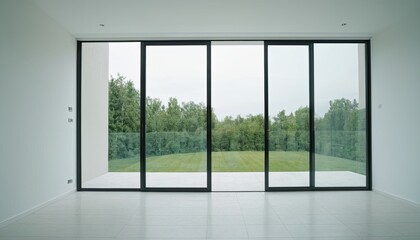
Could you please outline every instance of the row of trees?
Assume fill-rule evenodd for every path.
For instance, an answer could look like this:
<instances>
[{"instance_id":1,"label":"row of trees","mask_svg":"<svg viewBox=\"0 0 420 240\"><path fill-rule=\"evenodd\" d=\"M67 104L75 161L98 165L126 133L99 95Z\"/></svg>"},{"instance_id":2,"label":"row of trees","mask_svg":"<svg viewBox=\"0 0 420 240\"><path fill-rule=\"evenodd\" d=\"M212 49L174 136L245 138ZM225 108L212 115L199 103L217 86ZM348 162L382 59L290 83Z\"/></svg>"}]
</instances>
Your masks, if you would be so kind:
<instances>
[{"instance_id":1,"label":"row of trees","mask_svg":"<svg viewBox=\"0 0 420 240\"><path fill-rule=\"evenodd\" d=\"M181 103L175 98L170 98L166 105L160 99L146 97L146 155L151 156L202 151L206 150L207 109L204 104L191 102ZM315 149L317 153L360 161L365 161L365 143L366 143L364 110L359 110L357 102L344 99L338 99L330 102L329 111L323 116L315 119L316 134ZM134 88L132 82L126 81L124 77L111 78L109 85L109 159L132 157L140 153L140 92ZM228 116L220 121L212 111L212 151L264 151L264 116L258 115L238 116L234 117ZM274 151L309 151L309 107L301 107L293 113L288 114L283 110L269 120L269 150Z\"/></svg>"}]
</instances>

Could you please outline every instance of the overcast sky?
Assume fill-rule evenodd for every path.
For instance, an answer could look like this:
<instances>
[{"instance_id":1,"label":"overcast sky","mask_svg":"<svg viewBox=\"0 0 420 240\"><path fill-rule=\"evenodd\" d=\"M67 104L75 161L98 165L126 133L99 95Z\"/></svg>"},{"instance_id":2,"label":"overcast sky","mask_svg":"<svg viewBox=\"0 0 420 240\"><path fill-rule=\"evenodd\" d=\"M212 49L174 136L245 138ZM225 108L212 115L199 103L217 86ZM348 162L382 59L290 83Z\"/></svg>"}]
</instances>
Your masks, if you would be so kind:
<instances>
[{"instance_id":1,"label":"overcast sky","mask_svg":"<svg viewBox=\"0 0 420 240\"><path fill-rule=\"evenodd\" d=\"M263 42L244 42L248 45L228 45L222 42L216 42L212 46L212 106L216 114L220 119L228 115L232 116L254 114L263 114L264 105L264 57ZM170 96L178 99L180 103L190 101L206 103L206 46L147 46L147 95L154 98L159 98L166 104ZM357 44L316 44L315 49L315 111L318 116L323 116L329 107L329 100L343 98L352 99L359 99L358 58ZM293 112L299 108L309 105L308 50L307 46L270 46L268 55L269 81L269 112L271 117L284 109L288 113ZM140 43L110 43L109 52L109 74L115 76L119 73L134 82L135 86L139 89L140 85Z\"/></svg>"}]
</instances>

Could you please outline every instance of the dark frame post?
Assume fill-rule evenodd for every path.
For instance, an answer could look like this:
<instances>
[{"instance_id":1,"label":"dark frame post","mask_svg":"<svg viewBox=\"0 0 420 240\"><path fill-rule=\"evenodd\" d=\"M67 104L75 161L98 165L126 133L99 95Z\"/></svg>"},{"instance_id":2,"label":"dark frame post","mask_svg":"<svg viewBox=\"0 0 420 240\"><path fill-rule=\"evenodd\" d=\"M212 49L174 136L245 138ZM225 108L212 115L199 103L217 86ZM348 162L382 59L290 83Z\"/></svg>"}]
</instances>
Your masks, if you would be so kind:
<instances>
[{"instance_id":1,"label":"dark frame post","mask_svg":"<svg viewBox=\"0 0 420 240\"><path fill-rule=\"evenodd\" d=\"M141 70L140 89L140 103L141 101L140 108L140 188L143 190L146 186L146 160L145 162L146 154L146 145L145 141L146 135L146 80L145 82L146 74L146 46L144 42L141 42L141 51L140 49L141 57L140 55L141 60L140 65L141 63L140 72Z\"/></svg>"},{"instance_id":2,"label":"dark frame post","mask_svg":"<svg viewBox=\"0 0 420 240\"><path fill-rule=\"evenodd\" d=\"M212 190L212 106L211 101L212 97L211 86L211 44L210 40L207 44L207 189L210 193Z\"/></svg>"},{"instance_id":3,"label":"dark frame post","mask_svg":"<svg viewBox=\"0 0 420 240\"><path fill-rule=\"evenodd\" d=\"M310 147L309 152L310 156L309 157L310 163L309 170L310 174L309 187L314 188L315 188L315 180L316 182L315 175L315 117L314 88L314 43L310 43L309 46L309 105L310 103L309 112L309 131Z\"/></svg>"},{"instance_id":4,"label":"dark frame post","mask_svg":"<svg viewBox=\"0 0 420 240\"><path fill-rule=\"evenodd\" d=\"M269 126L270 122L269 115L268 86L268 42L264 40L264 169L265 175L264 173L265 185L265 191L269 191Z\"/></svg>"},{"instance_id":5,"label":"dark frame post","mask_svg":"<svg viewBox=\"0 0 420 240\"><path fill-rule=\"evenodd\" d=\"M81 145L81 140L82 142L81 135L81 100L82 102L81 95L82 88L81 86L82 64L82 42L78 41L77 42L77 61L76 66L77 76L77 81L76 85L77 89L77 94L76 99L77 97L76 110L77 115L76 118L76 128L77 126L76 135L77 142L76 145L76 156L77 160L76 167L76 178L77 191L81 191L82 189L82 177L81 170L82 172L81 165L81 150L82 152Z\"/></svg>"}]
</instances>

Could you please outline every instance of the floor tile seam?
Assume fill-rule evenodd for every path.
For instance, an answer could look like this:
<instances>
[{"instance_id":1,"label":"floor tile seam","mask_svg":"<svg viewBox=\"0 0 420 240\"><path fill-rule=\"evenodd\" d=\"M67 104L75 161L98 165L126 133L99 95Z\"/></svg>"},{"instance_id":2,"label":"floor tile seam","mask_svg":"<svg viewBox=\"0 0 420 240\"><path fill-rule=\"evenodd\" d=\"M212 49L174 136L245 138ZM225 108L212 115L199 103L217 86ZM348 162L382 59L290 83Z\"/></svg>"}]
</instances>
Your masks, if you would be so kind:
<instances>
[{"instance_id":1,"label":"floor tile seam","mask_svg":"<svg viewBox=\"0 0 420 240\"><path fill-rule=\"evenodd\" d=\"M255 237L253 238L260 239L265 239L263 240L270 239L278 239L280 240L284 238L292 238L293 240L293 236L292 234L286 226L287 225L281 224L276 225L258 224L245 224L245 225L247 232L249 231L248 228L252 226L282 226L285 231L286 231L289 236L285 237L278 237L280 236L272 237ZM250 239L249 232L248 234L248 235Z\"/></svg>"},{"instance_id":2,"label":"floor tile seam","mask_svg":"<svg viewBox=\"0 0 420 240\"><path fill-rule=\"evenodd\" d=\"M242 211L241 211L244 223L245 223L245 228L247 232L248 238L250 238L249 229L250 226L252 225L267 226L267 224L247 224L245 218L245 216ZM283 226L283 227L291 238L292 236L291 232L286 228L286 227L279 217L280 216L277 216L278 220L282 223L278 224L277 223L277 227L279 225ZM276 215L278 214L274 211ZM275 224L274 226L276 226Z\"/></svg>"},{"instance_id":3,"label":"floor tile seam","mask_svg":"<svg viewBox=\"0 0 420 240\"><path fill-rule=\"evenodd\" d=\"M70 213L72 214L65 213L65 215L72 216L109 216L107 215L116 216L127 216L127 214L121 214L123 213L118 214L114 213L83 213L79 212L81 213ZM55 214L35 214L33 215L40 216L41 216L45 218L48 216L51 216L49 217L53 218L58 215L56 214L58 213L53 213Z\"/></svg>"},{"instance_id":4,"label":"floor tile seam","mask_svg":"<svg viewBox=\"0 0 420 240\"><path fill-rule=\"evenodd\" d=\"M397 224L402 223L406 224L415 223L419 223L419 227L420 225L420 220L415 220L417 221L403 221L389 222L385 222L383 223L393 224Z\"/></svg>"},{"instance_id":5,"label":"floor tile seam","mask_svg":"<svg viewBox=\"0 0 420 240\"><path fill-rule=\"evenodd\" d=\"M122 223L82 223L84 222L78 223L70 222L66 223L60 222L46 222L36 223L30 222L32 223L24 222L20 222L15 224L24 224L28 225L29 224L33 226L36 225L46 225L51 226L58 225L56 226L69 225L73 226L82 225L88 226L113 225L128 225L129 223L130 222Z\"/></svg>"},{"instance_id":6,"label":"floor tile seam","mask_svg":"<svg viewBox=\"0 0 420 240\"><path fill-rule=\"evenodd\" d=\"M247 235L247 239L248 238L250 237L248 229L246 226L246 223L244 215L242 210L240 207L240 211L243 223L244 223L245 230ZM237 201L239 206L240 206L239 203L238 193L235 194L236 200Z\"/></svg>"},{"instance_id":7,"label":"floor tile seam","mask_svg":"<svg viewBox=\"0 0 420 240\"><path fill-rule=\"evenodd\" d=\"M394 224L389 224L391 228L401 234L401 236L408 237L419 237L420 240L420 230L418 234L411 235L410 233L410 235L406 234L406 232L405 231L401 231L401 229L396 227L395 224L400 224L398 223L392 223ZM410 222L409 224L411 224Z\"/></svg>"},{"instance_id":8,"label":"floor tile seam","mask_svg":"<svg viewBox=\"0 0 420 240\"><path fill-rule=\"evenodd\" d=\"M274 213L282 224L284 224L284 222L278 212L273 208L273 211Z\"/></svg>"},{"instance_id":9,"label":"floor tile seam","mask_svg":"<svg viewBox=\"0 0 420 240\"><path fill-rule=\"evenodd\" d=\"M301 223L297 224L283 224L286 226L319 226L317 227L324 226L322 227L328 226L335 227L339 226L347 228L349 228L349 227L343 224L314 224L304 223Z\"/></svg>"},{"instance_id":10,"label":"floor tile seam","mask_svg":"<svg viewBox=\"0 0 420 240\"><path fill-rule=\"evenodd\" d=\"M125 225L119 230L117 234L112 237L116 239L123 231L127 226L130 226L127 224Z\"/></svg>"},{"instance_id":11,"label":"floor tile seam","mask_svg":"<svg viewBox=\"0 0 420 240\"><path fill-rule=\"evenodd\" d=\"M76 234L72 234L75 232L72 232L63 236L63 234L64 233L60 232L52 234L49 232L46 234L6 234L4 235L0 234L0 237L6 237L29 238L51 238L58 239L62 238L69 239L76 239L80 237L85 238L93 239L98 238L102 239L103 238L108 238L112 239L117 237L117 235L111 237L101 236L103 237L97 236L90 236L90 234L86 235L86 234L74 236Z\"/></svg>"},{"instance_id":12,"label":"floor tile seam","mask_svg":"<svg viewBox=\"0 0 420 240\"><path fill-rule=\"evenodd\" d=\"M2 236L3 237L8 237L13 238L11 237L24 238L31 238L35 237L36 238L53 237L55 238L56 237L63 237L61 236L44 235L40 235L34 234L36 235L30 234L32 235L21 234L15 235L17 234L4 234L4 235L0 233L0 240Z\"/></svg>"},{"instance_id":13,"label":"floor tile seam","mask_svg":"<svg viewBox=\"0 0 420 240\"><path fill-rule=\"evenodd\" d=\"M350 223L346 223L341 220L340 219L340 218L335 217L339 222L347 226L347 224L348 224Z\"/></svg>"},{"instance_id":14,"label":"floor tile seam","mask_svg":"<svg viewBox=\"0 0 420 240\"><path fill-rule=\"evenodd\" d=\"M238 203L240 208L242 209L253 208L260 208L260 206L254 207L249 207L249 205L248 204L250 203L245 204L242 203L241 205L241 202L240 202ZM269 203L264 201L264 203L260 202L256 203L259 205L263 205L264 208L267 207L271 209L274 209L272 205L272 204ZM242 206L244 205L247 205L247 207Z\"/></svg>"},{"instance_id":15,"label":"floor tile seam","mask_svg":"<svg viewBox=\"0 0 420 240\"><path fill-rule=\"evenodd\" d=\"M285 226L296 225L303 225L320 226L346 226L346 227L348 226L344 224L340 222L341 223L284 223Z\"/></svg>"},{"instance_id":16,"label":"floor tile seam","mask_svg":"<svg viewBox=\"0 0 420 240\"><path fill-rule=\"evenodd\" d=\"M147 214L143 216L148 217L165 217L163 216L172 217L191 217L189 216L198 217L206 217L207 215L207 213L202 213L204 214ZM143 215L135 215L135 217L138 217Z\"/></svg>"},{"instance_id":17,"label":"floor tile seam","mask_svg":"<svg viewBox=\"0 0 420 240\"><path fill-rule=\"evenodd\" d=\"M92 223L94 224L88 223L27 223L24 222L20 223L14 223L8 226L19 225L24 225L37 226L35 225L42 226L61 226L65 225L70 226L122 226L127 224L120 223L116 224L112 223Z\"/></svg>"},{"instance_id":18,"label":"floor tile seam","mask_svg":"<svg viewBox=\"0 0 420 240\"><path fill-rule=\"evenodd\" d=\"M210 226L207 224L127 224L123 226L136 227L201 227ZM212 226L216 226L214 225L209 225Z\"/></svg>"},{"instance_id":19,"label":"floor tile seam","mask_svg":"<svg viewBox=\"0 0 420 240\"><path fill-rule=\"evenodd\" d=\"M321 225L307 224L296 224L293 226L312 226L310 227L319 226L317 227L321 226L325 227L326 226L335 227L339 226L344 227L345 230L349 230L354 236L351 236L352 237L356 236L357 237L361 238L362 237L367 237L365 236L361 236L355 233L352 229L347 226L343 225L326 224ZM350 237L350 236L344 235L340 236L315 236L318 238L323 238L328 237L326 238L343 237ZM286 229L287 228L293 225L286 225ZM294 236L292 237L299 238L298 236Z\"/></svg>"},{"instance_id":20,"label":"floor tile seam","mask_svg":"<svg viewBox=\"0 0 420 240\"><path fill-rule=\"evenodd\" d=\"M190 238L195 239L201 239L200 237L188 237L188 238L182 237L177 237L175 238L167 236L147 236L141 235L145 232L141 232L140 234L133 234L137 236L125 236L122 234L124 229L128 227L136 227L132 225L126 225L115 237L114 235L114 239L127 239L125 238L134 239L179 239L190 239ZM202 239L207 239L206 238L208 229L207 226L201 225L203 226L197 226L203 228L203 234L206 235L206 237ZM185 226L181 226L167 225L164 227L170 227L168 226L175 227L198 227L196 226L190 226L192 225ZM144 227L160 227L158 226L141 226Z\"/></svg>"},{"instance_id":21,"label":"floor tile seam","mask_svg":"<svg viewBox=\"0 0 420 240\"><path fill-rule=\"evenodd\" d=\"M218 226L225 225L223 226L230 225L228 226L233 225L243 225L245 224L245 220L243 224L210 224L209 220L211 220L209 219L216 216L219 217L226 217L239 216L243 217L240 215L210 215L210 213L207 217L207 226Z\"/></svg>"},{"instance_id":22,"label":"floor tile seam","mask_svg":"<svg viewBox=\"0 0 420 240\"><path fill-rule=\"evenodd\" d=\"M359 234L361 233L355 230L354 230L346 224L345 224L348 229L352 231L355 235L361 238L365 238L374 237L378 238L379 237L395 237L395 235L388 235L390 234L384 235L379 235L381 234L375 235L377 234L373 235L368 233L364 234ZM363 226L370 225L385 225L383 224L371 224L355 223L358 225L365 225ZM403 236L399 234L398 234L397 236ZM395 231L399 233L401 232L397 231ZM395 230L394 228L393 230Z\"/></svg>"}]
</instances>

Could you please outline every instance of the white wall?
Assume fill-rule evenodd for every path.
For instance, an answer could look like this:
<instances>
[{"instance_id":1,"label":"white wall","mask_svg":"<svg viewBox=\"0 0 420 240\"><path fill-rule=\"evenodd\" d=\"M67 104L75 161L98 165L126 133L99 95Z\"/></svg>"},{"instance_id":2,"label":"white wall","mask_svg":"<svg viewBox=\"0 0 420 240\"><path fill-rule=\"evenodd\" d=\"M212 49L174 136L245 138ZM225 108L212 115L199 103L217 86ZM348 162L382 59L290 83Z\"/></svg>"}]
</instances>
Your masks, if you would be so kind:
<instances>
[{"instance_id":1,"label":"white wall","mask_svg":"<svg viewBox=\"0 0 420 240\"><path fill-rule=\"evenodd\" d=\"M372 131L373 171L373 189L380 191L420 204L420 156L419 152L420 144L420 24L420 12L412 16L385 31L374 36L371 41L372 49Z\"/></svg>"},{"instance_id":2,"label":"white wall","mask_svg":"<svg viewBox=\"0 0 420 240\"><path fill-rule=\"evenodd\" d=\"M82 92L81 127L82 137L81 141L82 157L82 184L107 172L108 172L108 92L109 70L109 43L84 43L82 47Z\"/></svg>"},{"instance_id":3,"label":"white wall","mask_svg":"<svg viewBox=\"0 0 420 240\"><path fill-rule=\"evenodd\" d=\"M75 117L76 91L76 42L74 38L49 18L30 1L0 0L0 7L0 222L22 213L62 194L75 189L76 163L76 122L69 123L68 118ZM68 112L67 106L73 106L74 112ZM73 179L73 183L67 184L67 179Z\"/></svg>"}]
</instances>

